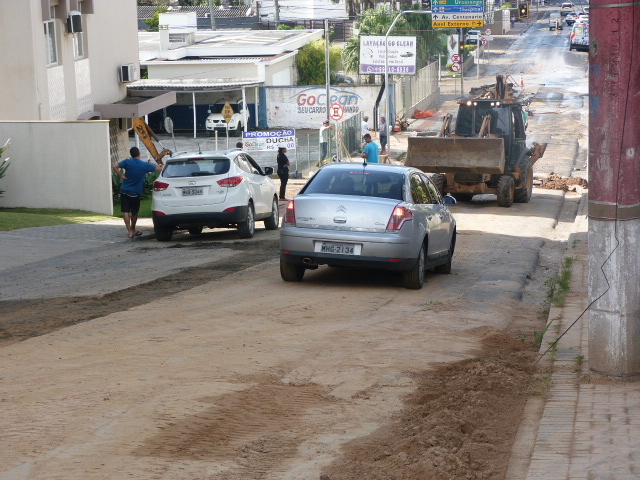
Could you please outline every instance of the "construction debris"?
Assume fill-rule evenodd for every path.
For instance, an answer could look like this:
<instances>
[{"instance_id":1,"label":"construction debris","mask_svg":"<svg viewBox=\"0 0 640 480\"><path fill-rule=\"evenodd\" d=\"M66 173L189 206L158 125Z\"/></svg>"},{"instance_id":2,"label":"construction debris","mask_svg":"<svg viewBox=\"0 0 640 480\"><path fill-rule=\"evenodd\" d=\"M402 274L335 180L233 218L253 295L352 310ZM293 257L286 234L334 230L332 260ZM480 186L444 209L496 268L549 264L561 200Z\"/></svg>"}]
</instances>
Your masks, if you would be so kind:
<instances>
[{"instance_id":1,"label":"construction debris","mask_svg":"<svg viewBox=\"0 0 640 480\"><path fill-rule=\"evenodd\" d=\"M572 177L565 177L551 172L545 180L543 180L539 186L539 188L548 189L568 191L578 191L578 188L584 189L588 189L588 181L582 178Z\"/></svg>"}]
</instances>

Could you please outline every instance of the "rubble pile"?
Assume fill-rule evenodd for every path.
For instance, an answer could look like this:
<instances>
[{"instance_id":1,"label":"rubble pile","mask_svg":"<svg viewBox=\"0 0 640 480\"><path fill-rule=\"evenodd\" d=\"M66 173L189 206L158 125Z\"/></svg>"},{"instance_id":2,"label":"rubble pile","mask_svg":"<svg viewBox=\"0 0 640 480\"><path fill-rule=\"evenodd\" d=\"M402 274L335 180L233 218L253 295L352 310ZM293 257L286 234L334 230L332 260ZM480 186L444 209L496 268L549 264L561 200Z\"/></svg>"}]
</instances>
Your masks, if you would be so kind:
<instances>
[{"instance_id":1,"label":"rubble pile","mask_svg":"<svg viewBox=\"0 0 640 480\"><path fill-rule=\"evenodd\" d=\"M565 177L552 172L546 179L541 182L538 188L568 191L577 191L578 187L586 189L588 188L588 181L582 178L572 177Z\"/></svg>"}]
</instances>

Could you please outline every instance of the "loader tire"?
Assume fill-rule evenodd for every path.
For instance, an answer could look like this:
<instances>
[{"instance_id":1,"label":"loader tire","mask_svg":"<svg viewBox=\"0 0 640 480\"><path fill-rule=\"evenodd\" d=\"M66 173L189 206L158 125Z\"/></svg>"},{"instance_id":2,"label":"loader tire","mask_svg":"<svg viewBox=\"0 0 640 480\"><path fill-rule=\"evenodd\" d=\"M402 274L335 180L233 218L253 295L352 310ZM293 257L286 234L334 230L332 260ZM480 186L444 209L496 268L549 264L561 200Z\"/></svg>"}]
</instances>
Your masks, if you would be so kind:
<instances>
[{"instance_id":1,"label":"loader tire","mask_svg":"<svg viewBox=\"0 0 640 480\"><path fill-rule=\"evenodd\" d=\"M444 187L446 183L446 178L444 174L434 174L430 177L434 185L437 189L441 196L445 195L444 191Z\"/></svg>"},{"instance_id":2,"label":"loader tire","mask_svg":"<svg viewBox=\"0 0 640 480\"><path fill-rule=\"evenodd\" d=\"M532 195L533 179L533 169L530 160L528 160L527 165L524 169L523 174L523 187L515 190L514 197L514 202L519 203L528 203L530 200Z\"/></svg>"},{"instance_id":3,"label":"loader tire","mask_svg":"<svg viewBox=\"0 0 640 480\"><path fill-rule=\"evenodd\" d=\"M506 175L502 175L499 180L498 184L497 193L497 201L499 206L504 207L511 207L513 203L515 190L515 183L513 177Z\"/></svg>"}]
</instances>

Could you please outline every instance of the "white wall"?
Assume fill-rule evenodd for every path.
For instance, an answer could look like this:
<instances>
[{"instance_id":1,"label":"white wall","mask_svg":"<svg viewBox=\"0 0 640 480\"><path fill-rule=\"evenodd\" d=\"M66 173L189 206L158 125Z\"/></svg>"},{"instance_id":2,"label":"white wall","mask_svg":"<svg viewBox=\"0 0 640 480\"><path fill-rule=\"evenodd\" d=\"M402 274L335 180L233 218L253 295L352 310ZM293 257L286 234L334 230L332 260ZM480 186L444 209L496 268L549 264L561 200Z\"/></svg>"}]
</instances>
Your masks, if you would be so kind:
<instances>
[{"instance_id":1,"label":"white wall","mask_svg":"<svg viewBox=\"0 0 640 480\"><path fill-rule=\"evenodd\" d=\"M293 126L297 128L319 128L326 117L326 88L322 86L314 87L303 86L299 87L268 87L266 92L267 102L267 121L270 128L289 128ZM344 119L360 112L372 118L376 99L379 92L380 86L362 86L331 86L329 104L339 103L345 107ZM380 115L384 115L384 95L380 105Z\"/></svg>"},{"instance_id":2,"label":"white wall","mask_svg":"<svg viewBox=\"0 0 640 480\"><path fill-rule=\"evenodd\" d=\"M11 140L10 147L2 158L11 157L10 164L5 176L0 182L0 186L5 192L0 198L0 207L57 208L85 210L109 215L113 215L111 180L111 167L109 149L109 121L63 122L39 122L0 122L0 144L4 145L7 139Z\"/></svg>"}]
</instances>

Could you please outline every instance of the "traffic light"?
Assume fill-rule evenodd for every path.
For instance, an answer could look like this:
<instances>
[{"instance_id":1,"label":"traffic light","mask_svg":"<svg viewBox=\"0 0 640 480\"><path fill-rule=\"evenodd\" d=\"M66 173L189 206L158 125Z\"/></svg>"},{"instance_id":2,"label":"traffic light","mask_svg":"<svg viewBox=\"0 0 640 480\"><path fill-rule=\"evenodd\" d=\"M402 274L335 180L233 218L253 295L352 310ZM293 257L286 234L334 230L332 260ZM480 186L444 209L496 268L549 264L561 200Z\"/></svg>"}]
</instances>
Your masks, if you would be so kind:
<instances>
[{"instance_id":1,"label":"traffic light","mask_svg":"<svg viewBox=\"0 0 640 480\"><path fill-rule=\"evenodd\" d=\"M525 18L529 18L529 4L527 3L520 3L518 6L519 18L521 19Z\"/></svg>"}]
</instances>

